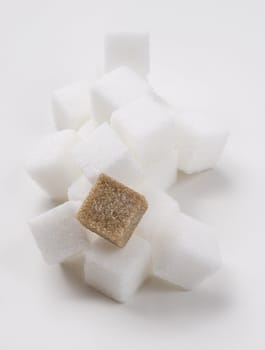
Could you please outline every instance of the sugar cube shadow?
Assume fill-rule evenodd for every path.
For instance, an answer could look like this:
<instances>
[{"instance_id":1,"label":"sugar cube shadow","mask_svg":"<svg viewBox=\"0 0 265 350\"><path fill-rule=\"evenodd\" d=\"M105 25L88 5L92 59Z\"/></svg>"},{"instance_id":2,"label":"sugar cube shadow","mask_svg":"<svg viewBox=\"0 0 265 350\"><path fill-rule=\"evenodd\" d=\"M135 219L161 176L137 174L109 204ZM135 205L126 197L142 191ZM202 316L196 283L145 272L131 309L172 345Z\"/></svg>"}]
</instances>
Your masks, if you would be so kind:
<instances>
[{"instance_id":1,"label":"sugar cube shadow","mask_svg":"<svg viewBox=\"0 0 265 350\"><path fill-rule=\"evenodd\" d=\"M91 301L91 300L106 304L113 305L117 304L115 301L107 297L85 284L84 277L83 267L84 263L84 256L80 255L61 264L60 267L62 276L65 282L69 288L68 290L67 297L72 298L81 298L82 300L86 300Z\"/></svg>"},{"instance_id":2,"label":"sugar cube shadow","mask_svg":"<svg viewBox=\"0 0 265 350\"><path fill-rule=\"evenodd\" d=\"M233 305L234 297L231 292L233 289L231 285L232 281L227 271L220 271L218 283L216 278L213 285L210 280L191 291L186 291L154 278L149 278L132 301L125 305L128 310L142 318L150 320L156 320L160 322L166 322L172 319L177 322L181 322L185 320L197 323L207 319L218 317L218 314L225 312L229 307Z\"/></svg>"},{"instance_id":3,"label":"sugar cube shadow","mask_svg":"<svg viewBox=\"0 0 265 350\"><path fill-rule=\"evenodd\" d=\"M208 281L192 291L187 291L165 282L154 278L148 278L137 293L126 303L120 304L89 287L85 284L83 274L83 257L79 257L61 264L61 270L64 281L69 287L68 293L64 293L64 297L85 300L89 303L96 302L133 315L142 318L149 320L154 320L157 322L164 322L172 319L177 322L181 322L187 320L197 323L209 318L218 316L218 314L223 312L233 304L233 296L230 291L233 290L232 283L227 269L222 269L213 281Z\"/></svg>"},{"instance_id":4,"label":"sugar cube shadow","mask_svg":"<svg viewBox=\"0 0 265 350\"><path fill-rule=\"evenodd\" d=\"M177 187L188 187L194 186L194 190L196 190L196 194L201 193L199 194L206 195L213 195L220 192L225 191L231 190L232 184L231 179L229 179L227 175L219 168L214 168L216 169L211 169L203 171L198 173L192 174L186 174L183 172L179 171L178 174Z\"/></svg>"}]
</instances>

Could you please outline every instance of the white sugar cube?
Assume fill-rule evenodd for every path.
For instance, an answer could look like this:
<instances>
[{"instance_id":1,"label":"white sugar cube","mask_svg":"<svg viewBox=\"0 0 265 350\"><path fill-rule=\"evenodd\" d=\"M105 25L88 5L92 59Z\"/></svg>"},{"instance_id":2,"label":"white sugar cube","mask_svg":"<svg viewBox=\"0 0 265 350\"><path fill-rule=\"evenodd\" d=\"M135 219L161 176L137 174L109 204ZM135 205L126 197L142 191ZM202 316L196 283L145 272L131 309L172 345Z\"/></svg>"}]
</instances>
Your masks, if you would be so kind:
<instances>
[{"instance_id":1,"label":"white sugar cube","mask_svg":"<svg viewBox=\"0 0 265 350\"><path fill-rule=\"evenodd\" d=\"M174 119L168 111L160 104L154 101L154 99L148 96L143 96L131 103L124 106L117 110L112 114L111 123L112 127L116 130L122 139L128 146L136 158L144 165L160 160L174 148L175 142L175 130Z\"/></svg>"},{"instance_id":2,"label":"white sugar cube","mask_svg":"<svg viewBox=\"0 0 265 350\"><path fill-rule=\"evenodd\" d=\"M151 242L154 240L157 235L163 236L165 228L170 217L176 215L180 210L178 202L174 199L168 194L162 190L151 185L141 184L136 189L145 196L148 203L148 208L144 216L143 216L136 229L136 233L147 240Z\"/></svg>"},{"instance_id":3,"label":"white sugar cube","mask_svg":"<svg viewBox=\"0 0 265 350\"><path fill-rule=\"evenodd\" d=\"M113 111L118 108L132 101L138 97L151 90L147 82L130 69L123 66L114 70L100 78L91 89L91 101L93 118L99 123L109 120Z\"/></svg>"},{"instance_id":4,"label":"white sugar cube","mask_svg":"<svg viewBox=\"0 0 265 350\"><path fill-rule=\"evenodd\" d=\"M65 129L77 129L88 120L91 114L90 95L90 87L88 83L84 82L79 82L54 91L52 98L52 105L53 115L56 127L58 130Z\"/></svg>"},{"instance_id":5,"label":"white sugar cube","mask_svg":"<svg viewBox=\"0 0 265 350\"><path fill-rule=\"evenodd\" d=\"M135 184L142 177L142 169L129 153L128 149L122 142L118 136L107 123L103 123L91 133L89 137L76 145L73 150L73 154L77 162L89 180L93 184L100 173L104 173L127 185Z\"/></svg>"},{"instance_id":6,"label":"white sugar cube","mask_svg":"<svg viewBox=\"0 0 265 350\"><path fill-rule=\"evenodd\" d=\"M68 197L69 201L85 201L83 200L87 197L92 186L92 185L89 181L85 175L81 175L68 189Z\"/></svg>"},{"instance_id":7,"label":"white sugar cube","mask_svg":"<svg viewBox=\"0 0 265 350\"><path fill-rule=\"evenodd\" d=\"M119 302L126 302L130 296L132 296L144 280L148 273L151 255L151 248L148 242L137 236L133 236L128 242L124 248L120 249L103 239L99 238L94 242L92 243L85 256L85 277L86 283L108 296Z\"/></svg>"},{"instance_id":8,"label":"white sugar cube","mask_svg":"<svg viewBox=\"0 0 265 350\"><path fill-rule=\"evenodd\" d=\"M31 230L45 261L49 264L55 264L60 263L73 256L86 250L89 246L89 242L86 234L87 230L83 227L75 217L77 211L78 211L80 203L76 202L67 202L50 210L31 220L29 224Z\"/></svg>"},{"instance_id":9,"label":"white sugar cube","mask_svg":"<svg viewBox=\"0 0 265 350\"><path fill-rule=\"evenodd\" d=\"M229 134L223 129L210 126L201 113L193 112L186 112L179 115L175 115L176 133L176 145L179 152L179 169L188 174L202 171L214 167L220 156L226 143Z\"/></svg>"},{"instance_id":10,"label":"white sugar cube","mask_svg":"<svg viewBox=\"0 0 265 350\"><path fill-rule=\"evenodd\" d=\"M71 130L63 130L44 137L37 146L31 156L26 166L29 174L39 185L44 190L48 193L50 197L58 201L62 201L66 200L68 187L81 175L81 171L74 161L71 151L77 139L75 132Z\"/></svg>"},{"instance_id":11,"label":"white sugar cube","mask_svg":"<svg viewBox=\"0 0 265 350\"><path fill-rule=\"evenodd\" d=\"M218 244L215 236L209 227L179 212L171 216L165 224L163 235L157 235L154 242L152 258L153 264L153 275L186 289L192 289L208 276L216 271L221 266L221 259Z\"/></svg>"},{"instance_id":12,"label":"white sugar cube","mask_svg":"<svg viewBox=\"0 0 265 350\"><path fill-rule=\"evenodd\" d=\"M104 46L104 63L106 72L111 71L111 70L120 66L128 66L139 74L144 76L148 74L150 69L149 44L149 37L148 33L124 32L118 32L114 33L109 33L105 35Z\"/></svg>"},{"instance_id":13,"label":"white sugar cube","mask_svg":"<svg viewBox=\"0 0 265 350\"><path fill-rule=\"evenodd\" d=\"M145 176L145 182L152 184L165 190L169 188L176 183L177 179L178 159L178 150L173 149L160 160L144 168Z\"/></svg>"},{"instance_id":14,"label":"white sugar cube","mask_svg":"<svg viewBox=\"0 0 265 350\"><path fill-rule=\"evenodd\" d=\"M96 129L97 125L93 119L91 119L85 123L78 131L77 134L80 138L85 139L86 139L90 136L91 132L92 132Z\"/></svg>"}]
</instances>

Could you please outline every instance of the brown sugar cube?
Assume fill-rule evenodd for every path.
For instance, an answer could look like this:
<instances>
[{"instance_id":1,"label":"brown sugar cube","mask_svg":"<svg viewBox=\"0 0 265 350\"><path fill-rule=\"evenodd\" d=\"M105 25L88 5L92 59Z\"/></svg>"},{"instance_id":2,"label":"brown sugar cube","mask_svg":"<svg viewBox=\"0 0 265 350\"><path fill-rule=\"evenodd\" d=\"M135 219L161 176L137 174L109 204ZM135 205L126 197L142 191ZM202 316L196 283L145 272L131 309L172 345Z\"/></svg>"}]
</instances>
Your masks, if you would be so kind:
<instances>
[{"instance_id":1,"label":"brown sugar cube","mask_svg":"<svg viewBox=\"0 0 265 350\"><path fill-rule=\"evenodd\" d=\"M84 201L77 215L77 219L87 228L121 248L126 244L143 215L147 209L148 205L145 197L110 177L104 174L101 174L92 188L88 196Z\"/></svg>"}]
</instances>

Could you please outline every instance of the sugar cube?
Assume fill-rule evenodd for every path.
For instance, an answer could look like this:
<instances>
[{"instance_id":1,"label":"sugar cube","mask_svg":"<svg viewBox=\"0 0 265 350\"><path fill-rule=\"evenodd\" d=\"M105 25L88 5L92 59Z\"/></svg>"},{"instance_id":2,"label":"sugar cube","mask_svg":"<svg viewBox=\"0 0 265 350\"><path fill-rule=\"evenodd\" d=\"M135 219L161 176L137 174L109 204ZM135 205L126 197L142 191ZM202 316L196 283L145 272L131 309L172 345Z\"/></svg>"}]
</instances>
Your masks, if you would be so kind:
<instances>
[{"instance_id":1,"label":"sugar cube","mask_svg":"<svg viewBox=\"0 0 265 350\"><path fill-rule=\"evenodd\" d=\"M88 120L91 114L90 97L90 87L88 83L84 82L78 82L73 84L54 91L52 98L52 105L53 115L56 127L58 130L65 129L77 129Z\"/></svg>"},{"instance_id":2,"label":"sugar cube","mask_svg":"<svg viewBox=\"0 0 265 350\"><path fill-rule=\"evenodd\" d=\"M85 141L96 128L97 126L96 122L92 119L91 119L85 123L78 131L77 134L81 139L85 139Z\"/></svg>"},{"instance_id":3,"label":"sugar cube","mask_svg":"<svg viewBox=\"0 0 265 350\"><path fill-rule=\"evenodd\" d=\"M105 173L108 175L113 177L119 181L128 185L134 184L136 181L137 183L142 176L142 170L140 166L136 161L129 153L128 149L122 142L116 133L107 123L103 123L91 133L87 139L82 141L75 146L73 150L73 154L76 161L90 181L93 184L100 173Z\"/></svg>"},{"instance_id":4,"label":"sugar cube","mask_svg":"<svg viewBox=\"0 0 265 350\"><path fill-rule=\"evenodd\" d=\"M64 130L62 131L58 131L50 135L44 137L36 147L26 165L28 172L34 180L38 183L40 187L48 193L51 198L58 201L64 201L67 197L67 188L82 174L79 168L76 164L71 154L71 150L76 141L76 135L74 131L70 130Z\"/></svg>"},{"instance_id":5,"label":"sugar cube","mask_svg":"<svg viewBox=\"0 0 265 350\"><path fill-rule=\"evenodd\" d=\"M85 265L84 267L86 283L111 298L122 303L127 301L135 292L145 279L149 270L151 254L151 248L149 243L140 237L133 236L128 243L123 249L119 249L108 242L100 238L91 244L85 256Z\"/></svg>"},{"instance_id":6,"label":"sugar cube","mask_svg":"<svg viewBox=\"0 0 265 350\"><path fill-rule=\"evenodd\" d=\"M149 73L150 58L149 57L149 37L148 33L134 32L113 32L105 35L104 44L104 63L106 72L110 71L120 66L127 66L139 74L144 76Z\"/></svg>"},{"instance_id":7,"label":"sugar cube","mask_svg":"<svg viewBox=\"0 0 265 350\"><path fill-rule=\"evenodd\" d=\"M175 145L175 131L174 120L170 113L160 104L154 101L154 99L148 96L143 96L113 112L111 120L111 125L118 133L122 139L128 146L138 160L143 164L149 164L163 158L168 152L172 150Z\"/></svg>"},{"instance_id":8,"label":"sugar cube","mask_svg":"<svg viewBox=\"0 0 265 350\"><path fill-rule=\"evenodd\" d=\"M214 167L220 156L226 143L229 134L221 128L211 127L208 122L203 116L203 114L196 112L186 112L184 113L175 115L176 144L179 154L179 169L188 174L202 171Z\"/></svg>"},{"instance_id":9,"label":"sugar cube","mask_svg":"<svg viewBox=\"0 0 265 350\"><path fill-rule=\"evenodd\" d=\"M146 182L152 184L165 190L166 190L176 183L177 179L178 159L178 151L175 149L173 149L160 160L145 167L144 166L145 180Z\"/></svg>"},{"instance_id":10,"label":"sugar cube","mask_svg":"<svg viewBox=\"0 0 265 350\"><path fill-rule=\"evenodd\" d=\"M169 219L168 218L177 214L180 210L178 202L168 194L161 189L149 184L142 184L137 186L137 190L144 195L148 203L148 209L142 219L139 223L136 229L135 233L139 235L150 242L154 242L153 241L157 235L163 236L165 228Z\"/></svg>"},{"instance_id":11,"label":"sugar cube","mask_svg":"<svg viewBox=\"0 0 265 350\"><path fill-rule=\"evenodd\" d=\"M71 185L68 189L68 200L77 201L82 201L87 197L92 185L89 181L85 175L81 175L76 181L71 184Z\"/></svg>"},{"instance_id":12,"label":"sugar cube","mask_svg":"<svg viewBox=\"0 0 265 350\"><path fill-rule=\"evenodd\" d=\"M110 120L111 115L114 110L132 101L143 94L148 93L151 89L146 81L135 73L135 72L124 66L122 66L108 73L99 79L91 89L91 102L93 118L99 123Z\"/></svg>"},{"instance_id":13,"label":"sugar cube","mask_svg":"<svg viewBox=\"0 0 265 350\"><path fill-rule=\"evenodd\" d=\"M79 203L69 201L46 212L31 220L29 224L31 230L45 261L49 264L55 264L60 263L73 256L86 250L89 246L89 242L86 233L87 230L81 225L75 217L79 207Z\"/></svg>"},{"instance_id":14,"label":"sugar cube","mask_svg":"<svg viewBox=\"0 0 265 350\"><path fill-rule=\"evenodd\" d=\"M165 224L163 234L156 236L154 241L152 258L153 264L153 275L170 282L185 289L192 289L208 276L216 271L220 267L221 263L219 248L215 236L209 227L180 212L170 216Z\"/></svg>"},{"instance_id":15,"label":"sugar cube","mask_svg":"<svg viewBox=\"0 0 265 350\"><path fill-rule=\"evenodd\" d=\"M98 178L96 183L92 188L88 196L83 203L77 215L78 220L87 228L103 237L119 247L124 247L147 209L147 201L142 195L102 173Z\"/></svg>"}]
</instances>

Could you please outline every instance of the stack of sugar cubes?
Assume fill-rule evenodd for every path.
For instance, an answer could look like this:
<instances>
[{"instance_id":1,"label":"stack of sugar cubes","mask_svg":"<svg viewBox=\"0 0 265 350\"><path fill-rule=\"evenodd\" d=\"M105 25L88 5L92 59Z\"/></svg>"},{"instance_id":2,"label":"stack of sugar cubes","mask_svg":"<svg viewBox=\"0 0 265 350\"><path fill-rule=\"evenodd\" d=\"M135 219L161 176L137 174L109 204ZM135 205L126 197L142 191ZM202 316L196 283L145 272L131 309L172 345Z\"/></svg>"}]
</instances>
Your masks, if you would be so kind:
<instances>
[{"instance_id":1,"label":"stack of sugar cubes","mask_svg":"<svg viewBox=\"0 0 265 350\"><path fill-rule=\"evenodd\" d=\"M104 74L95 82L78 82L55 91L52 99L53 115L57 131L45 137L35 149L27 164L28 173L58 205L30 221L29 226L45 261L49 264L61 263L80 254L84 254L84 278L86 283L119 302L124 302L132 295L149 275L187 289L192 289L220 267L220 253L215 234L211 228L182 213L176 200L170 196L168 189L176 183L178 169L188 174L199 172L214 167L226 143L227 135L226 131L211 129L207 126L194 127L189 114L179 114L154 92L147 79L149 72L149 35L145 33L112 33L106 35L104 41Z\"/></svg>"}]
</instances>

